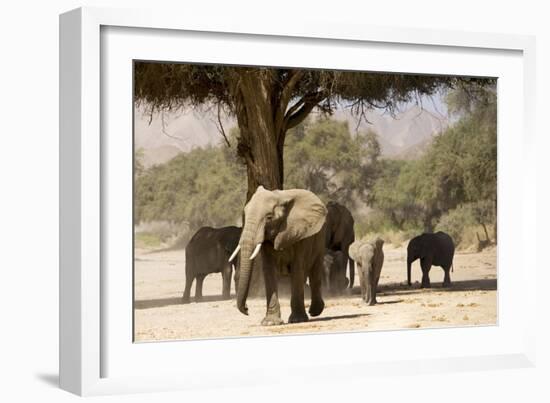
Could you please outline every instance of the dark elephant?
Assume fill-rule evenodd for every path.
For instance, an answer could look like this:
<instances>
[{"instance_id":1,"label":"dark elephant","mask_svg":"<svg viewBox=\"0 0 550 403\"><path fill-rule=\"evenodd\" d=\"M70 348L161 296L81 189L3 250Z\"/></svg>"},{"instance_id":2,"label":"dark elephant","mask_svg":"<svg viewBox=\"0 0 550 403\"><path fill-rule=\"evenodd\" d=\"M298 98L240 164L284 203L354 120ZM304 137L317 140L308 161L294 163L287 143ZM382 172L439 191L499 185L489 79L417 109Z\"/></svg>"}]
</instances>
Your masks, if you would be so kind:
<instances>
[{"instance_id":1,"label":"dark elephant","mask_svg":"<svg viewBox=\"0 0 550 403\"><path fill-rule=\"evenodd\" d=\"M282 323L278 293L278 281L277 277L279 272L289 272L291 283L291 312L288 323L304 322L308 320L304 304L304 284L308 277L311 294L311 302L308 313L312 316L319 316L324 308L321 290L324 252L326 207L316 195L309 191L301 189L279 190L270 191L259 186L244 208L244 225L239 245L232 257L240 252L239 277L237 291L237 308L244 314L248 314L247 301L254 258L260 254L264 280L267 305L266 313L261 325L278 325Z\"/></svg>"},{"instance_id":2,"label":"dark elephant","mask_svg":"<svg viewBox=\"0 0 550 403\"><path fill-rule=\"evenodd\" d=\"M323 284L326 290L335 295L340 294L346 289L349 280L346 277L347 256L341 251L333 251L327 248L324 258Z\"/></svg>"},{"instance_id":3,"label":"dark elephant","mask_svg":"<svg viewBox=\"0 0 550 403\"><path fill-rule=\"evenodd\" d=\"M452 267L455 248L452 238L446 233L440 231L435 233L425 233L410 240L407 249L407 282L410 287L411 283L411 265L416 259L420 259L422 271L422 279L421 288L430 287L429 272L432 265L441 266L445 272L444 276L443 287L451 286L451 281L449 273Z\"/></svg>"},{"instance_id":4,"label":"dark elephant","mask_svg":"<svg viewBox=\"0 0 550 403\"><path fill-rule=\"evenodd\" d=\"M381 238L377 237L375 239L366 241L360 240L355 241L350 247L350 254L357 264L358 268L362 299L369 305L375 305L377 302L376 297L377 289L384 260L383 246L384 242Z\"/></svg>"},{"instance_id":5,"label":"dark elephant","mask_svg":"<svg viewBox=\"0 0 550 403\"><path fill-rule=\"evenodd\" d=\"M349 210L344 205L331 201L327 203L327 216L326 220L327 224L325 248L335 251L340 251L344 253L346 260L346 267L349 260L349 287L352 288L354 284L355 268L355 263L349 255L349 246L355 241L354 228L354 220Z\"/></svg>"},{"instance_id":6,"label":"dark elephant","mask_svg":"<svg viewBox=\"0 0 550 403\"><path fill-rule=\"evenodd\" d=\"M205 227L200 228L193 236L187 245L185 250L186 258L185 267L186 279L185 289L183 295L183 303L189 303L192 283L196 279L195 301L199 302L202 298L202 287L204 279L209 273L222 273L222 295L224 299L230 299L230 289L232 269L233 264L229 262L229 257L238 244L241 233L241 228L233 226L219 228Z\"/></svg>"}]
</instances>

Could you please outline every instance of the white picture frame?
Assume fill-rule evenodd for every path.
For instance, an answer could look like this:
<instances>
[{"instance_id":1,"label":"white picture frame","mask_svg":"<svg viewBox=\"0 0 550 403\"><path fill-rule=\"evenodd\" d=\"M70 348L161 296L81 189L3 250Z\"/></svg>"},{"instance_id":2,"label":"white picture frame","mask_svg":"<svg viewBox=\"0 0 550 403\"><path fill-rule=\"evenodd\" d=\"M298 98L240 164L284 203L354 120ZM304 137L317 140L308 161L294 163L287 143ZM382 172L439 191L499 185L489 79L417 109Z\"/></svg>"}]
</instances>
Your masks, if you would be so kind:
<instances>
[{"instance_id":1,"label":"white picture frame","mask_svg":"<svg viewBox=\"0 0 550 403\"><path fill-rule=\"evenodd\" d=\"M528 36L376 27L334 23L303 21L299 24L261 21L234 22L230 19L210 19L153 10L123 10L96 8L80 8L60 16L60 386L78 395L89 395L213 387L237 384L241 386L279 382L299 374L305 378L334 381L335 375L328 377L326 368L336 369L338 379L376 374L429 373L447 371L529 367L534 365L535 317L520 314L520 308L530 308L524 312L535 312L535 294L526 295L516 308L511 306L508 284L523 276L535 277L535 253L527 253L528 242L526 234L535 232L536 220L534 205L535 183L531 179L535 170L533 112L535 85L534 38ZM195 40L208 36L214 41L236 38L267 46L295 44L306 50L318 44L336 50L348 46L395 50L424 56L433 61L430 72L424 67L400 67L406 70L449 74L451 70L440 70L431 52L443 52L449 57L462 57L469 52L475 57L501 58L504 86L499 88L499 198L511 190L508 183L518 185L522 190L511 202L499 208L499 321L497 326L480 328L359 333L332 335L296 336L140 344L136 347L127 336L127 327L116 328L113 323L128 323L116 313L125 311L130 287L120 291L122 305L116 307L110 295L128 277L110 278L109 259L122 257L106 240L105 229L109 223L113 187L123 189L127 165L121 170L108 163L114 152L124 154L128 141L114 142L106 134L111 128L103 96L110 100L132 96L123 89L132 83L117 76L107 82L101 74L115 74L102 58L113 56L105 49L118 46L120 57L132 58L128 41L140 32L144 35L140 46L148 47L152 58L162 56L181 35L192 33ZM405 338L422 346L417 353L408 353L398 349L392 354L370 353L340 360L337 356L318 359L308 349L309 343L338 343L344 336L351 349L367 337L379 344ZM198 365L198 358L207 351L211 353L209 360L223 359L241 366L235 352L244 346L248 349L248 381ZM271 364L283 370L276 380L262 374L260 362L253 362L268 344L277 349ZM514 173L501 163L501 155L506 159L506 148L519 150L523 166ZM433 346L454 338L465 340L464 346L454 346L452 351L430 351L426 338ZM137 369L132 357L137 357L149 367L165 359L165 366L155 374ZM197 52L195 61L230 62L227 55L203 56ZM269 65L273 52L253 52L256 63ZM476 74L482 75L483 67L466 67L458 62L457 72ZM186 364L176 359L169 361L165 357L191 353L191 358ZM500 119L500 113L519 106L520 113ZM515 241L522 245L511 254L503 247ZM295 350L306 363L284 356L285 350L290 357ZM160 45L153 47L146 37L152 33ZM474 341L499 339L492 344L473 345ZM327 63L308 55L310 64ZM522 136L505 137L514 129ZM511 271L506 268L514 264L523 270ZM507 104L512 95L520 100ZM420 56L408 64L421 63ZM197 363L191 373L189 361ZM200 376L209 372L208 382ZM373 69L390 69L378 64ZM105 33L114 35L107 41Z\"/></svg>"}]
</instances>

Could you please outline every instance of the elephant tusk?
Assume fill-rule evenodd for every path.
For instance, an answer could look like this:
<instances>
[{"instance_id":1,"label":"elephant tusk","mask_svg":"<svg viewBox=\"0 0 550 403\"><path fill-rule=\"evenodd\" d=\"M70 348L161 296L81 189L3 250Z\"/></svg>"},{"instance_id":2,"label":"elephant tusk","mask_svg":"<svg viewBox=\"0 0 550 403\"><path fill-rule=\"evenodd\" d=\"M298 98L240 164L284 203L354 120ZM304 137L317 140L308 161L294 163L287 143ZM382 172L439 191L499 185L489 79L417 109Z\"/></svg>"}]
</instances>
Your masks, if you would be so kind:
<instances>
[{"instance_id":1,"label":"elephant tusk","mask_svg":"<svg viewBox=\"0 0 550 403\"><path fill-rule=\"evenodd\" d=\"M262 244L260 243L258 243L251 256L250 255L250 260L253 260L258 254L260 250Z\"/></svg>"},{"instance_id":2,"label":"elephant tusk","mask_svg":"<svg viewBox=\"0 0 550 403\"><path fill-rule=\"evenodd\" d=\"M237 255L241 247L242 246L238 245L237 246L232 254L229 259L228 262L230 262L235 259L235 258Z\"/></svg>"}]
</instances>

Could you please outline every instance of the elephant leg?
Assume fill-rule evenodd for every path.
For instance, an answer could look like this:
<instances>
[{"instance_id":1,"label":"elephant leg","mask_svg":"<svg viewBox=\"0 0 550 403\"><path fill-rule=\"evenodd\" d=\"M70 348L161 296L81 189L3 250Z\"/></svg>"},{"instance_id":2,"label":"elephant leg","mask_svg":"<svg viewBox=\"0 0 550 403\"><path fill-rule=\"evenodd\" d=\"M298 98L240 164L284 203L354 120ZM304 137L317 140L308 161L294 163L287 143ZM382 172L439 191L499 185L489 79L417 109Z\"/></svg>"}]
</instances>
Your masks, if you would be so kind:
<instances>
[{"instance_id":1,"label":"elephant leg","mask_svg":"<svg viewBox=\"0 0 550 403\"><path fill-rule=\"evenodd\" d=\"M375 305L377 301L376 300L376 284L375 286L376 278L375 271L373 265L371 264L366 271L365 276L366 289L366 293L365 302L369 305Z\"/></svg>"},{"instance_id":2,"label":"elephant leg","mask_svg":"<svg viewBox=\"0 0 550 403\"><path fill-rule=\"evenodd\" d=\"M310 282L311 298L311 302L309 310L309 314L314 317L320 315L324 309L325 305L322 296L321 278L322 266L322 258L318 258L311 270L309 278ZM303 292L303 286L302 288L302 294Z\"/></svg>"},{"instance_id":3,"label":"elephant leg","mask_svg":"<svg viewBox=\"0 0 550 403\"><path fill-rule=\"evenodd\" d=\"M232 274L232 267L230 263L226 263L222 270L222 298L225 299L230 299L231 276Z\"/></svg>"},{"instance_id":4,"label":"elephant leg","mask_svg":"<svg viewBox=\"0 0 550 403\"><path fill-rule=\"evenodd\" d=\"M356 262L359 274L359 279L361 294L361 298L365 300L366 294L366 289L367 291L366 284L366 279L364 275L364 270L362 265L358 262Z\"/></svg>"},{"instance_id":5,"label":"elephant leg","mask_svg":"<svg viewBox=\"0 0 550 403\"><path fill-rule=\"evenodd\" d=\"M238 281L239 277L239 273L237 269L238 266L237 265L233 265L234 274L233 279L234 277L234 284L235 294L237 291Z\"/></svg>"},{"instance_id":6,"label":"elephant leg","mask_svg":"<svg viewBox=\"0 0 550 403\"><path fill-rule=\"evenodd\" d=\"M422 274L422 279L421 288L430 288L431 286L429 276L429 272L431 268L431 259L427 258L421 258L421 262Z\"/></svg>"},{"instance_id":7,"label":"elephant leg","mask_svg":"<svg viewBox=\"0 0 550 403\"><path fill-rule=\"evenodd\" d=\"M349 288L353 288L354 284L355 272L355 263L353 259L349 258L347 259L349 262Z\"/></svg>"},{"instance_id":8,"label":"elephant leg","mask_svg":"<svg viewBox=\"0 0 550 403\"><path fill-rule=\"evenodd\" d=\"M450 267L445 267L447 268L443 268L444 272L444 276L443 287L447 287L451 286L450 271Z\"/></svg>"},{"instance_id":9,"label":"elephant leg","mask_svg":"<svg viewBox=\"0 0 550 403\"><path fill-rule=\"evenodd\" d=\"M200 274L196 276L196 281L195 302L200 302L202 299L202 294L203 282L206 275L204 274Z\"/></svg>"},{"instance_id":10,"label":"elephant leg","mask_svg":"<svg viewBox=\"0 0 550 403\"><path fill-rule=\"evenodd\" d=\"M331 283L330 278L330 274L331 268L329 267L323 266L323 276L324 288L326 291L330 291Z\"/></svg>"},{"instance_id":11,"label":"elephant leg","mask_svg":"<svg viewBox=\"0 0 550 403\"><path fill-rule=\"evenodd\" d=\"M288 320L289 323L293 323L304 322L309 320L305 310L304 299L304 282L305 280L303 268L295 264L293 264L291 268L291 314Z\"/></svg>"},{"instance_id":12,"label":"elephant leg","mask_svg":"<svg viewBox=\"0 0 550 403\"><path fill-rule=\"evenodd\" d=\"M190 292L192 284L194 280L194 276L192 274L188 273L186 275L186 282L182 300L183 303L186 304L190 302Z\"/></svg>"},{"instance_id":13,"label":"elephant leg","mask_svg":"<svg viewBox=\"0 0 550 403\"><path fill-rule=\"evenodd\" d=\"M278 287L276 273L276 266L268 251L264 250L262 254L262 269L264 276L264 280L266 299L266 314L260 325L267 326L278 325L283 324L283 320L281 318L280 306L278 296ZM266 245L264 249L269 248Z\"/></svg>"}]
</instances>

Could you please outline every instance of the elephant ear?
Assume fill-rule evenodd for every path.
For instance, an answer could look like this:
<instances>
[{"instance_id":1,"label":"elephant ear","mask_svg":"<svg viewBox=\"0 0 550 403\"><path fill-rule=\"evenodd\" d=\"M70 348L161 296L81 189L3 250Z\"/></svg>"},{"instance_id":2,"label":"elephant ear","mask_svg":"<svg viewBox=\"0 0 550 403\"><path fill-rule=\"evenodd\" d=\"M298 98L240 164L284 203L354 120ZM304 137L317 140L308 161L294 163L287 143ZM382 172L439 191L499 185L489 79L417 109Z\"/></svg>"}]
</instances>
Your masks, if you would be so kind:
<instances>
[{"instance_id":1,"label":"elephant ear","mask_svg":"<svg viewBox=\"0 0 550 403\"><path fill-rule=\"evenodd\" d=\"M354 260L357 260L359 256L359 251L360 247L362 244L359 240L355 240L349 247L349 251L348 249L349 256Z\"/></svg>"},{"instance_id":2,"label":"elephant ear","mask_svg":"<svg viewBox=\"0 0 550 403\"><path fill-rule=\"evenodd\" d=\"M289 190L274 191L280 198L281 205L285 206L286 216L285 222L275 238L274 243L275 250L282 250L301 240L312 236L321 230L326 220L327 210L324 204L316 195L309 191L301 189L293 189Z\"/></svg>"}]
</instances>

